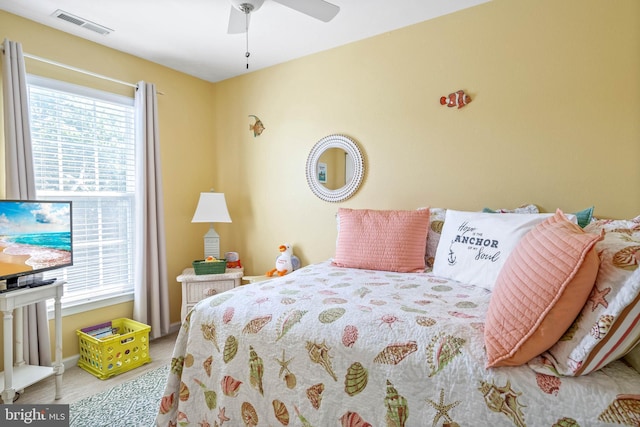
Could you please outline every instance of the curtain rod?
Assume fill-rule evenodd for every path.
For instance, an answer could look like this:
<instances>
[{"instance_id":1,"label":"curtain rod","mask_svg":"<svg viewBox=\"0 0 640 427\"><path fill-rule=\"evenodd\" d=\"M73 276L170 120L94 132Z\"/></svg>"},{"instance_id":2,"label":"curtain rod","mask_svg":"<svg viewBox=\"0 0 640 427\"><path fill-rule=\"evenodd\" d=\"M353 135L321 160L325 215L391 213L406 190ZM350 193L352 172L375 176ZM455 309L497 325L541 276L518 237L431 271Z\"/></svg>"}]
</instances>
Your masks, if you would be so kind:
<instances>
[{"instance_id":1,"label":"curtain rod","mask_svg":"<svg viewBox=\"0 0 640 427\"><path fill-rule=\"evenodd\" d=\"M37 61L42 62L62 68L84 74L94 77L106 80L123 85L135 88L137 88L137 84L134 84L102 75L92 72L68 65L47 59L34 55L23 52L23 56Z\"/></svg>"},{"instance_id":2,"label":"curtain rod","mask_svg":"<svg viewBox=\"0 0 640 427\"><path fill-rule=\"evenodd\" d=\"M109 81L119 84L131 87L137 89L138 85L106 76L96 73L75 67L68 65L44 58L34 55L23 52L23 56L27 58L52 65L72 71L87 75ZM164 95L164 93L156 90L156 93L160 95ZM2 47L2 51L4 51L4 47Z\"/></svg>"}]
</instances>

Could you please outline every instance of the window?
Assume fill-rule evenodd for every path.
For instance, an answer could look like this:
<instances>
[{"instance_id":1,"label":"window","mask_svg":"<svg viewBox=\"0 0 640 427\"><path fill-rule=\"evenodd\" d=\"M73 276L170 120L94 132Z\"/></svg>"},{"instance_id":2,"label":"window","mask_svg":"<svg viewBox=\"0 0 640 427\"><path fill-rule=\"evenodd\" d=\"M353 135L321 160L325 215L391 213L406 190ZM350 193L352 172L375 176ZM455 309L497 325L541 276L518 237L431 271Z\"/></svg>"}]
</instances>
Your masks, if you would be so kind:
<instances>
[{"instance_id":1,"label":"window","mask_svg":"<svg viewBox=\"0 0 640 427\"><path fill-rule=\"evenodd\" d=\"M28 81L30 114L37 199L71 200L73 204L73 267L46 272L44 276L67 281L62 302L64 308L89 302L133 293L134 282L135 190L135 136L133 99L62 82L30 76Z\"/></svg>"}]
</instances>

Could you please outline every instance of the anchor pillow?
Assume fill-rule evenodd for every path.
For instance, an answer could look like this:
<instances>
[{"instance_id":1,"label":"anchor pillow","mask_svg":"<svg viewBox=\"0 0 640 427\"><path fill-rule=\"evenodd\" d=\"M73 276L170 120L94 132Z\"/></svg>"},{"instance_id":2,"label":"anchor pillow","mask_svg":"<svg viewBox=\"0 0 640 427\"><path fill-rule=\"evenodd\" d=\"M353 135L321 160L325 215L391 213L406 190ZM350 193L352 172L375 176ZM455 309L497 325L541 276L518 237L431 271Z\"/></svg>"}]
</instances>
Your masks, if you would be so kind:
<instances>
[{"instance_id":1,"label":"anchor pillow","mask_svg":"<svg viewBox=\"0 0 640 427\"><path fill-rule=\"evenodd\" d=\"M433 268L433 274L465 283L476 285L491 290L495 283L499 273L508 257L523 236L538 224L553 215L552 213L538 214L506 213L498 215L491 213L447 210L441 236L438 245Z\"/></svg>"}]
</instances>

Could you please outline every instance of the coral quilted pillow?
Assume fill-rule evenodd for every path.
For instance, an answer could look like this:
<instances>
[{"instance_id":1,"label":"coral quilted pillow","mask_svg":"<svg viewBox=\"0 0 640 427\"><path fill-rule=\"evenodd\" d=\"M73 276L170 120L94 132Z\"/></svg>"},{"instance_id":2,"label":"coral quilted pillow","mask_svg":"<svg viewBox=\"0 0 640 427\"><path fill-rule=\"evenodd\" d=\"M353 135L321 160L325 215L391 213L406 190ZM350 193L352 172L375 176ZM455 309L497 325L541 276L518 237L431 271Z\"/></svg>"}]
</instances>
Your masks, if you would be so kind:
<instances>
[{"instance_id":1,"label":"coral quilted pillow","mask_svg":"<svg viewBox=\"0 0 640 427\"><path fill-rule=\"evenodd\" d=\"M562 336L581 310L593 287L599 267L599 259L593 247L602 237L598 234L585 233L578 225L570 222L559 209L555 215L539 224L523 237L507 260L498 277L489 305L485 326L485 344L488 358L487 367L521 365L548 349Z\"/></svg>"},{"instance_id":2,"label":"coral quilted pillow","mask_svg":"<svg viewBox=\"0 0 640 427\"><path fill-rule=\"evenodd\" d=\"M423 272L425 268L425 243L427 238L429 223L429 209L409 211L395 210L359 210L340 208L338 212L340 228L339 229L335 256L333 260L334 266L400 272Z\"/></svg>"},{"instance_id":3,"label":"coral quilted pillow","mask_svg":"<svg viewBox=\"0 0 640 427\"><path fill-rule=\"evenodd\" d=\"M584 230L588 232L605 232L604 239L595 244L595 248L600 258L600 266L596 282L583 308L575 321L558 342L542 355L528 364L537 371L549 374L574 376L587 374L603 367L609 363L622 357L640 343L640 216L630 220L598 220L589 224Z\"/></svg>"}]
</instances>

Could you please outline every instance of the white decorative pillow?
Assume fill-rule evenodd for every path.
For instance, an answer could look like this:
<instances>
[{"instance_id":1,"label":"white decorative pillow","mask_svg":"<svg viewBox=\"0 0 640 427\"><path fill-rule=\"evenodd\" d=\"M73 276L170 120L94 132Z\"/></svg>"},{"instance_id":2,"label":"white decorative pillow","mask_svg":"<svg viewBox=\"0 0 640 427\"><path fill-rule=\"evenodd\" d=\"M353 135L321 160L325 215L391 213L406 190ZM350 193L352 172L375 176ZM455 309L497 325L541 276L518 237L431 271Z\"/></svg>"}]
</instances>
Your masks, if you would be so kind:
<instances>
[{"instance_id":1,"label":"white decorative pillow","mask_svg":"<svg viewBox=\"0 0 640 427\"><path fill-rule=\"evenodd\" d=\"M523 214L507 213L498 215L489 213L447 210L443 229L437 249L433 270L434 274L454 280L483 287L491 290L504 263L522 237L539 223L554 214Z\"/></svg>"},{"instance_id":2,"label":"white decorative pillow","mask_svg":"<svg viewBox=\"0 0 640 427\"><path fill-rule=\"evenodd\" d=\"M541 356L529 362L529 366L539 372L572 376L584 375L601 368L631 351L640 341L640 216L630 220L598 220L585 227L585 232L596 233L605 231L604 239L594 246L600 258L600 266L595 284L587 301L580 314L558 342Z\"/></svg>"}]
</instances>

